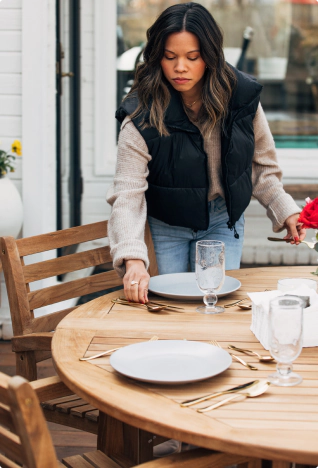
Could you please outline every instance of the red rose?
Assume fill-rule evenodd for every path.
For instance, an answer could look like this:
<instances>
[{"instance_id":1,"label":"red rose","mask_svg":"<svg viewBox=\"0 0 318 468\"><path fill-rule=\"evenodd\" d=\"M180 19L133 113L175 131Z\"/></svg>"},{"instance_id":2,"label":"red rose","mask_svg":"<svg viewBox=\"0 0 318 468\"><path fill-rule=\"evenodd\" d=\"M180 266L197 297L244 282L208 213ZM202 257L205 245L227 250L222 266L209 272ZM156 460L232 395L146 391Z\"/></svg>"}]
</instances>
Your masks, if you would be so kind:
<instances>
[{"instance_id":1,"label":"red rose","mask_svg":"<svg viewBox=\"0 0 318 468\"><path fill-rule=\"evenodd\" d=\"M309 228L318 229L318 198L316 198L312 201L311 201L305 205L301 213L300 213L298 221L303 224L304 229L305 228Z\"/></svg>"}]
</instances>

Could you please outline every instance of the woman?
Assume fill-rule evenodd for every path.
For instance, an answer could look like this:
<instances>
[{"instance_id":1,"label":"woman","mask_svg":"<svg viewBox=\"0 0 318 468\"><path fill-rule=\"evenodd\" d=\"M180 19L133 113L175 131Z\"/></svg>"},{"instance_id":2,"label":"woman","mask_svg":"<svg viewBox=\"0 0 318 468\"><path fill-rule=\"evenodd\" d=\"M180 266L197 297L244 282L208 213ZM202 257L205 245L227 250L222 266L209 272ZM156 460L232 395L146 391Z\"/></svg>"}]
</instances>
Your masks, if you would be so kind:
<instances>
[{"instance_id":1,"label":"woman","mask_svg":"<svg viewBox=\"0 0 318 468\"><path fill-rule=\"evenodd\" d=\"M223 39L221 31L210 13L201 5L192 2L171 6L165 10L146 33L148 41L144 53L144 62L138 67L133 88L116 113L116 117L122 124L119 137L117 169L113 184L106 198L113 208L109 224L109 236L114 266L123 277L126 298L133 301L146 303L149 278L147 250L143 240L146 220L148 218L155 249L159 274L188 271L189 266L194 270L196 240L206 239L222 240L226 247L226 269L239 269L244 235L244 212L253 194L266 209L275 233L287 228L286 238L297 244L305 237L305 231L298 222L299 207L283 189L280 170L277 163L274 143L260 101L261 86L251 77L238 71L225 62L223 52Z\"/></svg>"}]
</instances>

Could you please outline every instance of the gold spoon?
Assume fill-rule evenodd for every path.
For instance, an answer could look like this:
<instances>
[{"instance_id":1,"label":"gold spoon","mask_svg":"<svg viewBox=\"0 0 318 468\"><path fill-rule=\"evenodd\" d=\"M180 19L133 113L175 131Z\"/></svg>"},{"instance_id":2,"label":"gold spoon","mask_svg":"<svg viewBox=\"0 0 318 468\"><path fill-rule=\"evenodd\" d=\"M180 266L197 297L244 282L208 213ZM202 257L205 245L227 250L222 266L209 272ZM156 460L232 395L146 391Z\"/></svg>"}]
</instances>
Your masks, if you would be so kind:
<instances>
[{"instance_id":1,"label":"gold spoon","mask_svg":"<svg viewBox=\"0 0 318 468\"><path fill-rule=\"evenodd\" d=\"M210 411L223 405L228 402L237 398L240 396L251 397L256 397L266 392L270 384L270 383L263 379L259 381L259 383L252 387L250 391L243 392L234 394L215 404L202 408L198 409L197 412L202 413Z\"/></svg>"},{"instance_id":2,"label":"gold spoon","mask_svg":"<svg viewBox=\"0 0 318 468\"><path fill-rule=\"evenodd\" d=\"M254 351L240 348L233 345L229 345L228 348L244 353L248 355L256 355L258 358L260 362L273 362L274 360L274 358L268 355L264 356L263 356L258 353Z\"/></svg>"}]
</instances>

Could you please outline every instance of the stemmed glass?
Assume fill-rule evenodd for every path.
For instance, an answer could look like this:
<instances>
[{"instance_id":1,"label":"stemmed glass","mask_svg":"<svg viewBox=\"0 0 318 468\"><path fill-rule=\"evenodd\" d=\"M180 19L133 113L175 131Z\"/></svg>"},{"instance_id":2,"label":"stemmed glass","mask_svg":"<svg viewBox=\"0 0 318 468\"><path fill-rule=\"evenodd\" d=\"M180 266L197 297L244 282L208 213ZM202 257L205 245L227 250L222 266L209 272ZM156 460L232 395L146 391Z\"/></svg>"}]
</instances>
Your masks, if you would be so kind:
<instances>
[{"instance_id":1,"label":"stemmed glass","mask_svg":"<svg viewBox=\"0 0 318 468\"><path fill-rule=\"evenodd\" d=\"M196 308L196 311L207 314L216 314L224 312L224 308L216 305L217 301L217 297L216 293L221 289L225 279L225 247L223 242L211 240L205 240L196 242L196 264L195 268L197 285L204 294L203 300L206 305Z\"/></svg>"},{"instance_id":2,"label":"stemmed glass","mask_svg":"<svg viewBox=\"0 0 318 468\"><path fill-rule=\"evenodd\" d=\"M276 373L269 375L268 379L272 384L280 386L293 386L302 382L302 377L292 371L293 369L292 362L301 354L303 339L303 309L304 303L302 299L296 296L288 295L280 296L270 301L269 320L270 344L270 352L273 358L277 360L277 368Z\"/></svg>"}]
</instances>

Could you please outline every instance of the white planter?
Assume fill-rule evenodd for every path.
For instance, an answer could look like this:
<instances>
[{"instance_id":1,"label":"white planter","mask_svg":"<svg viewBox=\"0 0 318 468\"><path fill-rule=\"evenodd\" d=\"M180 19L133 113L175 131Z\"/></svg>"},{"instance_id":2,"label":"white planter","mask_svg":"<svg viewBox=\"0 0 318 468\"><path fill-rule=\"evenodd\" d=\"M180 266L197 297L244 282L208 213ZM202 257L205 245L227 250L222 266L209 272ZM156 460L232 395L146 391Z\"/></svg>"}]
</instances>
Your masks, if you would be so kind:
<instances>
[{"instance_id":1,"label":"white planter","mask_svg":"<svg viewBox=\"0 0 318 468\"><path fill-rule=\"evenodd\" d=\"M2 177L0 180L0 236L10 236L17 237L21 229L23 221L23 207L21 197L17 189L12 181L7 177Z\"/></svg>"}]
</instances>

